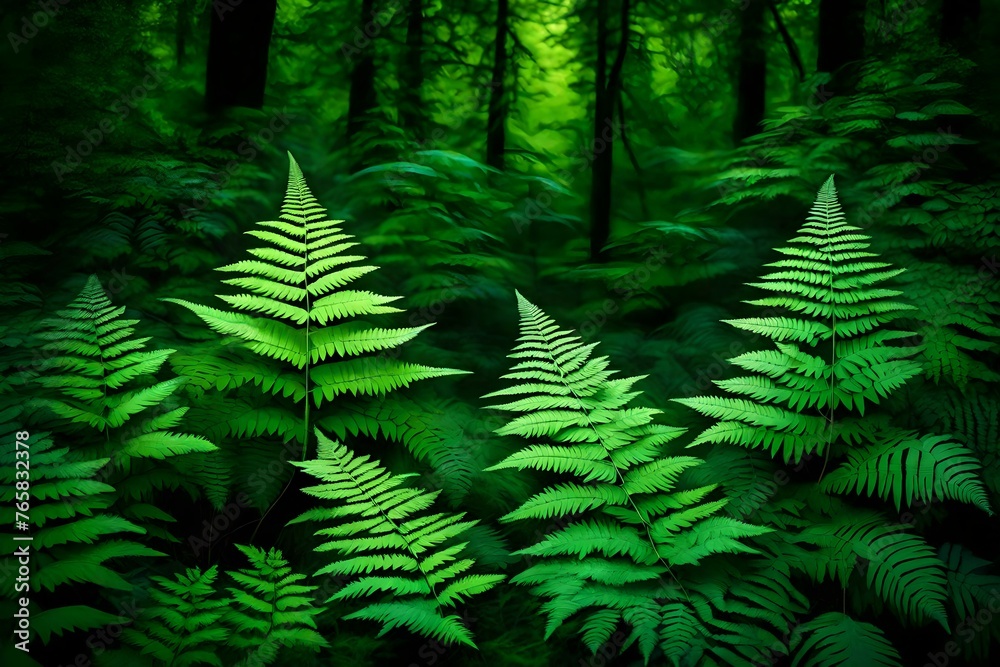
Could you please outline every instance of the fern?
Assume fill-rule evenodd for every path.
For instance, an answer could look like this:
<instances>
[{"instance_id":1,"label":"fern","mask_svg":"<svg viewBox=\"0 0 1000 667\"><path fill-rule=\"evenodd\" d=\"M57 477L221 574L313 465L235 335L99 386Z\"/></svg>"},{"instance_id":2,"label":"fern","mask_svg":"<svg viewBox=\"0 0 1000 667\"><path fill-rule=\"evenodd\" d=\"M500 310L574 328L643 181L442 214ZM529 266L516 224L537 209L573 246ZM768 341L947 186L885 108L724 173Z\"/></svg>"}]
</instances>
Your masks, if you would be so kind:
<instances>
[{"instance_id":1,"label":"fern","mask_svg":"<svg viewBox=\"0 0 1000 667\"><path fill-rule=\"evenodd\" d=\"M857 621L842 613L831 612L820 616L800 626L793 638L793 647L796 651L796 656L792 663L793 667L830 667L838 665L870 665L874 667L896 667L902 665L900 655L877 627L867 623Z\"/></svg>"},{"instance_id":2,"label":"fern","mask_svg":"<svg viewBox=\"0 0 1000 667\"><path fill-rule=\"evenodd\" d=\"M533 443L509 456L488 470L512 468L558 474L573 480L552 484L500 519L504 522L535 519L548 520L558 527L538 543L514 553L531 558L531 565L512 582L531 586L545 601L546 639L573 615L585 614L581 630L585 644L595 653L622 622L632 626L625 645L637 644L647 663L658 648L675 664L695 659L709 648L725 660L759 658L758 648L731 637L741 632L754 633L746 615L756 613L774 623L778 636L786 630L795 594L786 578L776 610L749 612L765 598L761 590L748 590L750 605L736 605L739 585L720 576L679 586L675 569L699 564L717 554L759 554L742 540L766 534L771 530L719 514L728 501L707 499L718 485L686 487L679 478L702 461L691 456L665 456L663 449L684 430L652 423L659 410L627 406L640 393L632 388L641 377L614 378L607 357L590 358L597 343L583 344L573 332L564 330L518 293L521 337L510 357L518 361L504 378L516 383L486 396L507 401L490 407L517 415L496 433L520 436ZM744 615L741 623L725 623L713 616L712 607ZM770 642L777 635L764 632Z\"/></svg>"},{"instance_id":3,"label":"fern","mask_svg":"<svg viewBox=\"0 0 1000 667\"><path fill-rule=\"evenodd\" d=\"M882 284L900 273L868 250L868 237L845 221L831 176L820 190L807 221L789 247L778 249L786 258L770 265L778 269L752 284L774 294L748 303L770 309L769 316L729 320L731 325L771 340L777 349L747 352L729 361L753 374L714 383L736 397L699 397L674 400L717 420L690 443L764 450L787 463L801 464L820 454L824 459L818 485L799 484L763 500L767 517L798 532L791 542L807 545L802 549L771 541L775 563L801 570L818 582L833 577L845 590L858 584L857 565L864 566L866 587L904 619L920 623L933 620L948 628L944 568L931 547L919 536L898 530L882 513L856 510L826 493L871 495L893 503L897 511L945 497L973 504L991 514L974 453L949 435L925 436L891 426L885 416L870 412L923 369L913 358L916 349L890 344L913 335L885 326L913 308L897 299L901 293ZM877 664L899 658L876 631L845 616L820 616L810 623L811 634L794 658L807 664L838 664L852 636Z\"/></svg>"},{"instance_id":4,"label":"fern","mask_svg":"<svg viewBox=\"0 0 1000 667\"><path fill-rule=\"evenodd\" d=\"M835 456L842 452L839 441L875 440L866 450L852 450L850 460L827 480L828 489L842 490L852 488L893 498L899 508L902 498L928 500L933 495L969 500L990 512L971 450L946 438L923 438L876 428L862 420L867 405L876 405L922 370L911 358L916 350L887 344L913 334L883 327L912 307L894 299L901 293L879 285L899 273L868 250L868 237L846 223L831 176L820 190L805 225L791 242L797 245L779 249L787 258L769 265L780 269L751 284L776 294L747 302L774 310L779 316L730 320L730 324L774 341L777 350L750 351L729 361L755 374L716 382L719 387L740 398L708 397L674 399L719 422L705 430L690 444L725 443L766 450L788 463L812 454ZM857 418L835 419L837 409L857 410Z\"/></svg>"},{"instance_id":5,"label":"fern","mask_svg":"<svg viewBox=\"0 0 1000 667\"><path fill-rule=\"evenodd\" d=\"M845 589L852 577L864 575L866 584L903 616L921 622L931 618L947 629L948 625L944 602L946 598L944 570L933 549L919 536L907 533L886 522L880 513L869 511L856 511L846 507L839 507L839 516L829 522L805 528L793 541L809 544L812 550L802 555L800 567L819 583L827 577L836 578Z\"/></svg>"},{"instance_id":6,"label":"fern","mask_svg":"<svg viewBox=\"0 0 1000 667\"><path fill-rule=\"evenodd\" d=\"M957 544L943 544L938 551L938 555L945 565L948 593L948 606L953 612L955 618L962 619L965 623L969 618L973 618L984 609L991 609L996 591L1000 590L1000 576L990 572L992 563L977 557L969 550ZM960 644L973 656L982 657L988 656L990 647L1000 641L1000 629L994 623L970 637L964 632L954 633L963 640Z\"/></svg>"},{"instance_id":7,"label":"fern","mask_svg":"<svg viewBox=\"0 0 1000 667\"><path fill-rule=\"evenodd\" d=\"M151 577L156 586L149 590L149 602L135 625L124 630L121 640L130 646L101 654L97 663L103 667L133 667L137 665L184 667L203 665L222 667L231 663L220 660L218 648L230 635L230 630L221 623L231 602L216 594L217 565L203 572L197 568L176 574L174 578Z\"/></svg>"},{"instance_id":8,"label":"fern","mask_svg":"<svg viewBox=\"0 0 1000 667\"><path fill-rule=\"evenodd\" d=\"M884 500L892 499L897 511L912 506L917 502L928 504L936 498L943 499L949 498L976 505L988 513L992 513L987 496L977 472L981 464L967 447L951 441L948 436L929 436L919 437L914 434L901 433L887 436L885 440L866 448L850 450L843 465L824 478L823 485L825 489L836 492L855 491L860 494L877 495Z\"/></svg>"},{"instance_id":9,"label":"fern","mask_svg":"<svg viewBox=\"0 0 1000 667\"><path fill-rule=\"evenodd\" d=\"M100 609L97 600L86 604L59 605L71 595L66 592L69 587L92 585L106 591L133 592L133 585L118 565L125 559L159 557L165 554L138 543L135 539L146 532L142 527L108 510L114 499L115 487L93 478L109 460L75 455L67 448L57 446L49 433L33 430L26 441L29 449L5 447L0 451L0 480L2 484L0 516L4 526L14 527L16 506L28 499L29 531L19 535L31 535L31 542L15 542L10 532L3 536L9 545L30 547L31 555L31 600L42 608L32 608L31 629L46 645L52 637L79 629L92 629L120 621L119 616ZM21 408L0 409L0 433L6 443L13 443L22 423ZM17 558L7 553L2 567L5 596L14 596ZM17 490L18 479L24 484L25 476L16 472L30 471L29 491ZM30 450L30 459L22 455Z\"/></svg>"},{"instance_id":10,"label":"fern","mask_svg":"<svg viewBox=\"0 0 1000 667\"><path fill-rule=\"evenodd\" d=\"M38 337L46 342L41 348L47 358L42 373L34 382L48 390L47 395L29 400L29 407L46 409L78 429L97 432L102 436L94 446L83 446L86 454L110 458L108 467L100 474L115 486L120 497L117 507L123 515L134 520L154 518L165 521L174 521L169 515L150 503L154 490L177 487L186 484L182 474L196 464L192 459L216 450L216 446L203 437L176 431L189 409L177 406L173 396L183 382L183 377L150 382L174 351L169 349L150 351L144 349L149 339L133 337L137 320L121 319L126 308L113 306L96 276L91 276L75 300L41 324ZM167 530L147 525L157 536L174 540ZM168 459L172 465L164 466L155 462Z\"/></svg>"},{"instance_id":11,"label":"fern","mask_svg":"<svg viewBox=\"0 0 1000 667\"><path fill-rule=\"evenodd\" d=\"M463 644L475 647L471 633L457 614L447 612L471 597L495 587L505 576L468 573L475 561L462 555L467 542L454 543L477 523L463 520L464 514L426 513L439 493L401 486L407 475L393 475L366 456L354 456L346 447L317 432L319 459L294 464L324 483L303 489L305 493L320 499L338 501L338 506L310 510L290 522L316 521L335 522L333 526L318 530L315 534L331 539L315 548L319 552L335 552L339 557L315 573L355 578L327 601L366 599L367 605L343 618L373 620L382 624L381 636L396 627L404 627L416 633L449 644Z\"/></svg>"},{"instance_id":12,"label":"fern","mask_svg":"<svg viewBox=\"0 0 1000 667\"><path fill-rule=\"evenodd\" d=\"M329 645L317 631L313 617L323 610L313 607L311 593L317 587L300 585L305 575L293 574L280 552L273 549L267 552L253 547L236 546L250 561L250 569L227 573L239 586L229 589L236 607L222 620L235 628L227 644L247 656L236 664L249 666L274 664L281 647L303 646L316 650Z\"/></svg>"},{"instance_id":13,"label":"fern","mask_svg":"<svg viewBox=\"0 0 1000 667\"><path fill-rule=\"evenodd\" d=\"M919 416L920 426L936 432L953 434L958 440L974 451L984 467L983 480L993 495L994 503L1000 498L1000 450L995 445L1000 439L1000 400L981 390L969 390L960 394L940 389L935 391L925 387L914 399L914 411Z\"/></svg>"},{"instance_id":14,"label":"fern","mask_svg":"<svg viewBox=\"0 0 1000 667\"><path fill-rule=\"evenodd\" d=\"M391 304L400 299L350 287L357 279L378 269L352 250L358 243L340 227L342 221L330 220L314 198L297 163L290 157L288 185L279 220L261 222L247 233L265 244L247 251L251 258L221 267L221 271L235 276L222 281L242 290L235 294L218 296L229 308L215 308L182 299L164 299L188 308L215 331L238 343L249 355L228 351L209 360L180 359L183 368L206 363L198 372L199 391L212 387L222 391L255 386L267 401L252 400L246 391L209 404L198 418L229 434L273 434L286 442L299 442L303 461L308 452L308 434L314 423L309 410L358 396L379 396L421 380L457 374L463 371L404 362L389 354L430 326L391 328L372 326L363 318L403 312ZM242 452L224 450L225 463L216 464L216 470L231 469L236 477L244 477L255 470L242 464ZM273 456L273 447L254 442L253 448L264 448L262 456ZM317 416L332 419L328 412Z\"/></svg>"}]
</instances>

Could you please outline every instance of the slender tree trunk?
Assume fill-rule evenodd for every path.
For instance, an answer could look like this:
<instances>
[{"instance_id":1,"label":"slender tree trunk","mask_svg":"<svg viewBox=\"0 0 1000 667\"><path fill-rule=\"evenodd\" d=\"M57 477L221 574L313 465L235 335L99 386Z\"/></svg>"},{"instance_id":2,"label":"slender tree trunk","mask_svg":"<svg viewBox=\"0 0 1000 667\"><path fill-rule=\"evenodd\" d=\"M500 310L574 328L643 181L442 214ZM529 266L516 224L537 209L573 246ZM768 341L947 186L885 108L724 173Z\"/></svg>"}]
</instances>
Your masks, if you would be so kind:
<instances>
[{"instance_id":1,"label":"slender tree trunk","mask_svg":"<svg viewBox=\"0 0 1000 667\"><path fill-rule=\"evenodd\" d=\"M355 33L355 46L350 55L353 66L350 76L350 88L348 104L347 135L350 140L361 128L366 114L377 106L375 87L375 52L377 35L381 28L376 16L374 0L362 0L360 21Z\"/></svg>"},{"instance_id":2,"label":"slender tree trunk","mask_svg":"<svg viewBox=\"0 0 1000 667\"><path fill-rule=\"evenodd\" d=\"M805 68L803 64L799 50L794 40L791 36L783 20L774 0L765 0L785 45L791 62L797 72L799 81L805 81L806 77Z\"/></svg>"},{"instance_id":3,"label":"slender tree trunk","mask_svg":"<svg viewBox=\"0 0 1000 667\"><path fill-rule=\"evenodd\" d=\"M277 5L276 0L243 0L237 3L232 0L219 0L209 4L211 16L206 83L206 105L211 111L232 106L263 108L268 62L268 53Z\"/></svg>"},{"instance_id":4,"label":"slender tree trunk","mask_svg":"<svg viewBox=\"0 0 1000 667\"><path fill-rule=\"evenodd\" d=\"M597 0L597 60L595 70L595 114L594 118L592 174L590 204L591 221L590 240L590 254L593 261L607 261L607 254L604 249L611 232L611 208L614 138L620 134L614 110L614 106L622 85L621 74L628 45L630 0L621 0L620 23L620 35L616 57L609 72L606 63L610 30L608 26L608 0Z\"/></svg>"},{"instance_id":5,"label":"slender tree trunk","mask_svg":"<svg viewBox=\"0 0 1000 667\"><path fill-rule=\"evenodd\" d=\"M182 69L186 62L186 46L191 27L192 9L193 0L179 0L175 37L175 49L176 57L175 66L177 70Z\"/></svg>"},{"instance_id":6,"label":"slender tree trunk","mask_svg":"<svg viewBox=\"0 0 1000 667\"><path fill-rule=\"evenodd\" d=\"M820 0L819 9L819 39L817 65L818 71L833 73L833 78L826 90L833 94L842 94L850 92L856 71L855 65L865 56L865 35L864 28L867 0Z\"/></svg>"},{"instance_id":7,"label":"slender tree trunk","mask_svg":"<svg viewBox=\"0 0 1000 667\"><path fill-rule=\"evenodd\" d=\"M502 171L505 167L505 131L507 112L508 111L505 84L507 62L508 20L508 0L498 0L497 8L496 31L494 43L494 54L488 114L486 164Z\"/></svg>"},{"instance_id":8,"label":"slender tree trunk","mask_svg":"<svg viewBox=\"0 0 1000 667\"><path fill-rule=\"evenodd\" d=\"M742 12L741 28L738 42L739 66L737 89L737 105L733 131L735 141L739 142L760 131L760 124L765 115L766 85L766 57L764 47L765 0L749 0L748 4Z\"/></svg>"},{"instance_id":9,"label":"slender tree trunk","mask_svg":"<svg viewBox=\"0 0 1000 667\"><path fill-rule=\"evenodd\" d=\"M400 111L400 117L403 127L419 133L424 123L421 92L424 80L424 74L422 65L424 22L424 0L409 0L406 39L404 52L405 60L401 68L401 78L403 101Z\"/></svg>"}]
</instances>

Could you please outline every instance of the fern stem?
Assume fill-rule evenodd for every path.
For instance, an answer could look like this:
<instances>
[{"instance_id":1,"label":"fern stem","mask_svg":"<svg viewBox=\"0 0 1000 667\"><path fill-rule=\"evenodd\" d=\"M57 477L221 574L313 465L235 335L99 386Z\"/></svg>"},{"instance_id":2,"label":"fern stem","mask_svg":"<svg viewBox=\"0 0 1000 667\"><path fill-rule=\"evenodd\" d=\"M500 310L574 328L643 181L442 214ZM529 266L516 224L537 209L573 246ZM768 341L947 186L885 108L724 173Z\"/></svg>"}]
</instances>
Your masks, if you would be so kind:
<instances>
[{"instance_id":1,"label":"fern stem","mask_svg":"<svg viewBox=\"0 0 1000 667\"><path fill-rule=\"evenodd\" d=\"M382 508L381 504L376 501L368 492L362 482L356 478L346 466L341 465L340 468L343 473L349 476L351 480L360 491L361 489L373 507L377 507L379 512L382 516L393 528L400 536L406 545L407 550L412 556L416 562L419 570L430 592L434 599L435 607L440 616L444 616L436 591L427 574L419 557L413 549L410 541L401 529Z\"/></svg>"},{"instance_id":2,"label":"fern stem","mask_svg":"<svg viewBox=\"0 0 1000 667\"><path fill-rule=\"evenodd\" d=\"M837 321L834 283L835 277L832 241L827 240L830 246L829 251L829 266L831 317L831 355L830 366L831 370L830 383L830 393L827 418L828 424L827 445L823 464L818 481L821 482L825 474L833 444L834 434L834 410L836 373L834 369L837 360L836 349L836 331ZM828 240L830 234L830 221L829 205L827 202L827 211L825 216L826 231Z\"/></svg>"},{"instance_id":3,"label":"fern stem","mask_svg":"<svg viewBox=\"0 0 1000 667\"><path fill-rule=\"evenodd\" d=\"M659 562L664 566L671 577L679 586L687 601L691 604L691 600L684 586L672 571L670 567L658 553L656 543L652 537L651 526L645 519L631 495L625 488L625 480L614 460L600 433L591 420L589 414L586 410L582 399L573 388L555 357L552 351L550 341L544 338L543 342L547 355L563 380L565 385L580 406L581 411L585 417L588 425L607 454L608 460L614 468L618 481L630 504L642 522L646 532L647 538Z\"/></svg>"},{"instance_id":4,"label":"fern stem","mask_svg":"<svg viewBox=\"0 0 1000 667\"><path fill-rule=\"evenodd\" d=\"M305 332L305 352L304 385L305 390L304 399L304 414L302 452L302 461L306 461L308 444L310 409L309 385L311 361L311 343L310 339L311 331L311 302L309 290L309 277L308 273L309 263L309 224L307 220L304 224L303 276L305 295L305 309L306 313Z\"/></svg>"},{"instance_id":5,"label":"fern stem","mask_svg":"<svg viewBox=\"0 0 1000 667\"><path fill-rule=\"evenodd\" d=\"M253 545L253 541L264 520L270 512L276 505L287 491L294 479L297 469L293 469L291 476L281 492L264 513L258 523L250 537L249 543Z\"/></svg>"}]
</instances>

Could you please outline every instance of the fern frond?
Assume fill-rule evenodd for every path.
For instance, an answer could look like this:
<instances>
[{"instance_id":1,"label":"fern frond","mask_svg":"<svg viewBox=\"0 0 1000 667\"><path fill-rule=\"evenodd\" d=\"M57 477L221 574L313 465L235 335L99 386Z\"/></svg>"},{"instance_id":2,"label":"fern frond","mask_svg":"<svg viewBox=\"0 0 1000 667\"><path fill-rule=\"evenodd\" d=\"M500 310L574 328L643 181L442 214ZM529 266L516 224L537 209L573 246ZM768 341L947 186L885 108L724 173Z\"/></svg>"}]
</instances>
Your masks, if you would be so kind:
<instances>
[{"instance_id":1,"label":"fern frond","mask_svg":"<svg viewBox=\"0 0 1000 667\"><path fill-rule=\"evenodd\" d=\"M823 480L823 488L835 492L855 491L860 494L877 495L885 500L892 499L897 511L912 505L916 500L928 505L935 499L952 499L973 504L992 515L985 488L977 473L981 466L971 451L946 436L920 436L910 433L901 433L895 436L887 435L885 440L863 449L853 449L848 452L846 461Z\"/></svg>"},{"instance_id":2,"label":"fern frond","mask_svg":"<svg viewBox=\"0 0 1000 667\"><path fill-rule=\"evenodd\" d=\"M302 489L310 496L339 503L331 508L317 507L290 522L317 521L334 524L315 533L329 539L315 548L319 552L333 552L338 557L316 573L345 575L354 579L331 597L330 601L365 597L367 605L345 617L380 621L383 634L395 627L405 627L411 631L447 643L474 645L470 631L463 626L458 615L446 611L503 581L504 575L472 575L473 559L462 556L465 543L456 542L476 522L463 520L464 514L426 513L440 492L429 492L403 486L404 476L394 476L367 456L355 456L343 445L329 439L317 430L319 459L294 464L324 483Z\"/></svg>"},{"instance_id":3,"label":"fern frond","mask_svg":"<svg viewBox=\"0 0 1000 667\"><path fill-rule=\"evenodd\" d=\"M149 591L151 602L133 626L125 629L122 636L123 641L162 664L173 665L208 665L224 667L218 656L218 646L224 644L230 635L230 630L221 623L231 602L216 594L217 565L203 572L197 568L176 574L174 579L156 576L151 578L156 585ZM109 665L136 664L143 659L129 649L109 653Z\"/></svg>"},{"instance_id":4,"label":"fern frond","mask_svg":"<svg viewBox=\"0 0 1000 667\"><path fill-rule=\"evenodd\" d=\"M231 593L234 607L221 621L233 628L226 644L245 656L235 664L250 666L274 664L282 647L306 647L317 650L329 644L317 631L314 616L323 610L313 606L312 592L318 587L301 585L305 575L294 574L279 550L272 549L266 552L251 546L235 545L249 560L250 568L228 573L238 587L226 589Z\"/></svg>"},{"instance_id":5,"label":"fern frond","mask_svg":"<svg viewBox=\"0 0 1000 667\"><path fill-rule=\"evenodd\" d=\"M32 615L32 627L43 643L76 629L87 630L120 621L120 616L100 608L114 609L96 598L85 605L64 605L65 601L73 596L66 589L75 584L93 585L106 590L133 591L133 585L120 565L166 554L127 539L147 533L142 527L108 510L113 503L116 488L93 478L110 460L74 456L66 447L57 447L48 433L33 430L26 442L30 448L30 513L26 511L32 542L14 542L10 533L2 535L9 543L30 545L32 556L31 599L39 607ZM0 518L6 526L15 526L15 514L19 463L25 464L24 450L12 446L0 449ZM16 443L22 407L0 409L0 436L8 443ZM0 561L0 582L15 591L18 563L13 547Z\"/></svg>"},{"instance_id":6,"label":"fern frond","mask_svg":"<svg viewBox=\"0 0 1000 667\"><path fill-rule=\"evenodd\" d=\"M868 586L873 588L882 599L903 615L918 622L932 619L948 630L947 616L943 604L946 598L944 573L942 563L925 541L918 536L901 531L875 512L847 510L828 524L822 524L804 529L795 540L820 548L800 563L801 567L819 583L827 576L836 577L846 588L860 563Z\"/></svg>"},{"instance_id":7,"label":"fern frond","mask_svg":"<svg viewBox=\"0 0 1000 667\"><path fill-rule=\"evenodd\" d=\"M793 667L833 667L839 665L871 665L875 667L902 667L901 657L879 628L868 623L856 621L843 613L831 612L822 615L802 625L794 636L792 647L795 652Z\"/></svg>"},{"instance_id":8,"label":"fern frond","mask_svg":"<svg viewBox=\"0 0 1000 667\"><path fill-rule=\"evenodd\" d=\"M533 593L545 599L546 638L576 614L590 613L582 628L583 640L592 650L605 640L619 621L632 628L625 645L636 644L647 663L658 646L673 657L682 653L668 631L682 617L692 637L699 635L685 615L691 604L721 605L721 595L711 601L678 584L674 568L694 565L717 554L759 553L743 541L771 531L718 514L728 501L704 499L716 486L690 488L681 478L703 462L695 456L667 456L664 448L684 431L652 423L656 409L628 407L629 402L641 393L632 388L641 377L615 378L607 357L591 357L597 344L584 344L574 332L561 329L550 317L517 293L521 337L509 356L516 362L504 377L514 384L486 396L506 401L491 408L515 414L496 434L518 436L531 443L486 470L518 469L560 474L571 481L551 483L500 521L545 519L559 526L537 543L514 553L529 558L530 567L512 579L513 583L533 586ZM692 655L711 644L717 651L728 642L720 635L705 636L701 648L691 647Z\"/></svg>"}]
</instances>

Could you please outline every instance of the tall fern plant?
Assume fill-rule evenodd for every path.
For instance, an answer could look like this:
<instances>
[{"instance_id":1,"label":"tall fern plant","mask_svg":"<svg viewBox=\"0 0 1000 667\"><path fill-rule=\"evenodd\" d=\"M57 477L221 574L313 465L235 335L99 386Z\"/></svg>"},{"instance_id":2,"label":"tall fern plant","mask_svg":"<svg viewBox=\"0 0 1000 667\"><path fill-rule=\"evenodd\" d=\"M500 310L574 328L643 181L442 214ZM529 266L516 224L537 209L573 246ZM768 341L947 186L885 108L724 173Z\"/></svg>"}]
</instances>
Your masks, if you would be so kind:
<instances>
[{"instance_id":1,"label":"tall fern plant","mask_svg":"<svg viewBox=\"0 0 1000 667\"><path fill-rule=\"evenodd\" d=\"M125 307L113 305L97 277L92 275L76 298L38 326L46 361L36 383L42 387L41 394L28 401L29 407L42 409L55 415L64 432L62 438L81 454L110 460L98 477L115 487L118 498L114 509L162 538L175 540L169 532L148 522L152 520L173 521L153 500L157 490L187 486L197 491L185 478L188 473L197 473L201 456L217 451L215 445L203 437L175 430L181 425L189 408L179 404L175 394L185 381L181 376L157 381L161 367L175 351L171 349L145 350L149 337L134 337L137 320L123 319ZM162 465L164 459L173 465Z\"/></svg>"},{"instance_id":2,"label":"tall fern plant","mask_svg":"<svg viewBox=\"0 0 1000 667\"><path fill-rule=\"evenodd\" d=\"M227 337L225 348L213 357L181 359L183 371L191 368L196 381L225 393L209 398L200 416L208 429L220 435L250 438L225 453L217 468L225 483L254 473L274 460L275 448L256 441L263 436L277 435L284 442L298 442L301 461L307 457L310 426L331 413L311 414L340 398L379 396L420 380L457 374L463 371L404 362L387 353L398 348L431 325L397 328L373 326L367 318L403 311L389 304L399 299L348 287L359 278L378 269L352 250L358 243L340 227L342 221L331 220L312 194L297 163L289 154L290 166L287 190L278 220L260 222L248 234L264 243L247 251L251 257L218 269L233 276L222 281L241 291L219 297L229 308L216 308L180 299L164 299L188 308L217 332ZM261 391L239 391L255 384Z\"/></svg>"},{"instance_id":3,"label":"tall fern plant","mask_svg":"<svg viewBox=\"0 0 1000 667\"><path fill-rule=\"evenodd\" d=\"M532 587L534 593L545 600L546 639L572 617L579 615L584 643L595 655L622 625L629 629L623 648L636 644L645 662L665 659L671 664L748 664L764 656L759 647L779 641L804 603L783 572L759 573L751 556L760 552L743 541L772 531L722 514L727 498L709 499L719 484L691 485L684 480L686 472L702 464L698 457L670 455L665 448L685 430L652 422L658 409L628 406L641 393L633 388L642 377L615 378L607 357L590 357L597 343L584 344L574 332L562 329L540 309L517 294L521 335L510 357L518 361L504 378L515 383L486 397L505 401L490 407L515 415L497 434L522 437L529 444L490 468L529 470L566 479L549 484L500 521L535 522L550 529L543 539L515 553L528 559L529 566L511 581ZM724 565L731 554L740 555L742 573Z\"/></svg>"},{"instance_id":4,"label":"tall fern plant","mask_svg":"<svg viewBox=\"0 0 1000 667\"><path fill-rule=\"evenodd\" d=\"M896 299L901 294L883 284L900 273L868 250L870 238L846 222L831 176L822 186L804 225L787 247L777 249L785 258L769 265L776 269L752 285L770 294L747 303L767 309L765 316L728 320L731 325L773 342L774 349L751 351L728 360L747 374L715 382L727 395L674 399L717 421L697 436L690 445L736 446L763 451L789 465L814 461L819 480L800 478L768 500L771 512L797 533L791 541L800 547L774 542L775 563L796 568L820 583L827 577L837 579L859 609L871 604L888 604L905 622L937 621L947 629L945 566L927 542L885 513L857 508L846 499L855 493L891 502L896 511L945 499L970 503L990 513L986 492L977 474L979 465L971 451L948 437L923 435L898 428L871 410L923 369L913 358L917 347L896 344L914 335L889 326L914 307ZM802 646L843 649L857 661L871 651L896 665L879 632L855 632L849 618L821 617L807 625L813 637Z\"/></svg>"}]
</instances>

